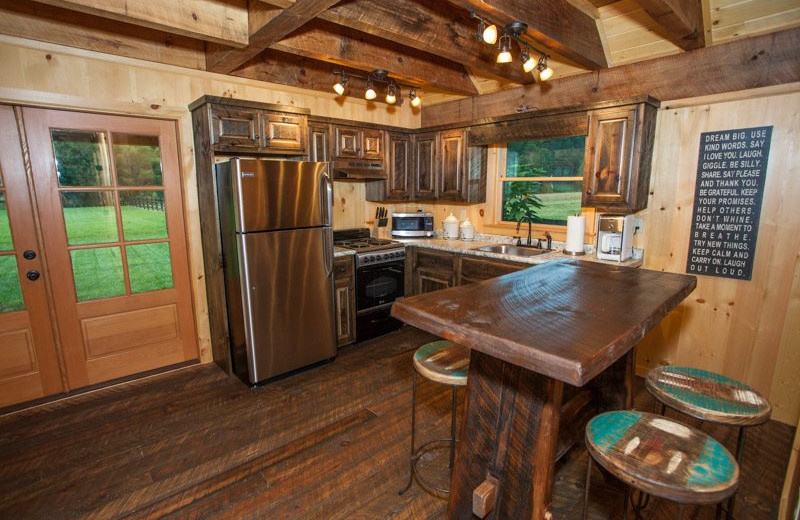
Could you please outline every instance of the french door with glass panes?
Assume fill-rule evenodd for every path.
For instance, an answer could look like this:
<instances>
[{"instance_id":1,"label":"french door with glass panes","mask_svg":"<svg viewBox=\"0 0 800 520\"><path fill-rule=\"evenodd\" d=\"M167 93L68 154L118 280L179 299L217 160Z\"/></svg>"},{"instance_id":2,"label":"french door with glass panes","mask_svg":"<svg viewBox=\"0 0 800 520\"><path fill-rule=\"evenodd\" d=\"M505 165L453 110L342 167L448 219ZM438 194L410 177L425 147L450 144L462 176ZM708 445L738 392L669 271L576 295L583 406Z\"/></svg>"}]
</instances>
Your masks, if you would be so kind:
<instances>
[{"instance_id":1,"label":"french door with glass panes","mask_svg":"<svg viewBox=\"0 0 800 520\"><path fill-rule=\"evenodd\" d=\"M46 265L41 266L41 285L50 289L50 304L57 341L57 358L61 366L65 391L197 358L197 351L190 292L175 125L166 121L27 108L21 110L30 154L33 190Z\"/></svg>"}]
</instances>

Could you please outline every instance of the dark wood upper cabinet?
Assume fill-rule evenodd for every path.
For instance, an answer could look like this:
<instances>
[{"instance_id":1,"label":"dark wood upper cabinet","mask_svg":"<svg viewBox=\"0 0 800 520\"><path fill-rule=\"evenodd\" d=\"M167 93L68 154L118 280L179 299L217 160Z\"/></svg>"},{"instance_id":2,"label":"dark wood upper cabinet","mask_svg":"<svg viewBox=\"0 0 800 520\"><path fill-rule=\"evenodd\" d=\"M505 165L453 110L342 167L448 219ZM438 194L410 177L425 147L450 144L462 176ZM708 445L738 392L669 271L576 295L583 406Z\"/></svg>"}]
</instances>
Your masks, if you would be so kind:
<instances>
[{"instance_id":1,"label":"dark wood upper cabinet","mask_svg":"<svg viewBox=\"0 0 800 520\"><path fill-rule=\"evenodd\" d=\"M415 158L413 192L414 196L414 200L420 201L425 200L435 200L437 196L436 175L436 133L422 133L415 136L414 154Z\"/></svg>"},{"instance_id":2,"label":"dark wood upper cabinet","mask_svg":"<svg viewBox=\"0 0 800 520\"><path fill-rule=\"evenodd\" d=\"M334 154L335 158L342 158L346 159L353 158L361 158L361 130L354 128L338 126L334 128L335 140L335 150Z\"/></svg>"},{"instance_id":3,"label":"dark wood upper cabinet","mask_svg":"<svg viewBox=\"0 0 800 520\"><path fill-rule=\"evenodd\" d=\"M330 160L330 126L326 124L312 124L309 124L309 160L325 162Z\"/></svg>"},{"instance_id":4,"label":"dark wood upper cabinet","mask_svg":"<svg viewBox=\"0 0 800 520\"><path fill-rule=\"evenodd\" d=\"M465 179L465 130L461 129L439 132L438 147L439 154L437 162L438 200L445 201L465 201L464 191Z\"/></svg>"},{"instance_id":5,"label":"dark wood upper cabinet","mask_svg":"<svg viewBox=\"0 0 800 520\"><path fill-rule=\"evenodd\" d=\"M384 149L383 145L384 137L384 131L372 129L361 129L363 156L366 159L382 161L384 157Z\"/></svg>"},{"instance_id":6,"label":"dark wood upper cabinet","mask_svg":"<svg viewBox=\"0 0 800 520\"><path fill-rule=\"evenodd\" d=\"M239 152L292 155L301 155L306 153L307 116L299 114L287 114L246 107L239 107L212 103L209 107L211 123L211 145L219 152Z\"/></svg>"},{"instance_id":7,"label":"dark wood upper cabinet","mask_svg":"<svg viewBox=\"0 0 800 520\"><path fill-rule=\"evenodd\" d=\"M602 211L635 212L647 207L650 174L654 136L656 114L657 108L647 102L633 105L589 111L589 129L585 153L582 205L596 208Z\"/></svg>"},{"instance_id":8,"label":"dark wood upper cabinet","mask_svg":"<svg viewBox=\"0 0 800 520\"><path fill-rule=\"evenodd\" d=\"M211 144L229 147L258 149L261 145L259 112L251 109L213 106L211 112L211 123L212 139Z\"/></svg>"},{"instance_id":9,"label":"dark wood upper cabinet","mask_svg":"<svg viewBox=\"0 0 800 520\"><path fill-rule=\"evenodd\" d=\"M388 166L386 186L386 194L385 199L395 201L406 201L412 199L413 187L413 177L412 173L413 159L412 140L410 134L394 133L388 133Z\"/></svg>"},{"instance_id":10,"label":"dark wood upper cabinet","mask_svg":"<svg viewBox=\"0 0 800 520\"><path fill-rule=\"evenodd\" d=\"M294 154L302 154L306 151L307 120L306 116L282 114L263 112L261 116L263 122L264 134L264 147L270 151L275 152L284 152Z\"/></svg>"}]
</instances>

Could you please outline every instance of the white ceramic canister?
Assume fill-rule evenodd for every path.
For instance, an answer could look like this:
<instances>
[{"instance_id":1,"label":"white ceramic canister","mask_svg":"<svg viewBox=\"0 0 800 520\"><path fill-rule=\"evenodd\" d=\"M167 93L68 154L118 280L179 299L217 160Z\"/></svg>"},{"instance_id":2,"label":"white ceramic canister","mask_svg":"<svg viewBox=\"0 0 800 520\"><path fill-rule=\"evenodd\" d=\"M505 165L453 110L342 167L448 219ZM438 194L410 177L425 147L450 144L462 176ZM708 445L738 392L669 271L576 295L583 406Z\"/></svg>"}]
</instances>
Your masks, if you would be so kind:
<instances>
[{"instance_id":1,"label":"white ceramic canister","mask_svg":"<svg viewBox=\"0 0 800 520\"><path fill-rule=\"evenodd\" d=\"M460 235L462 240L467 241L472 241L474 238L474 230L475 230L474 226L468 218L462 222L461 221L460 228Z\"/></svg>"},{"instance_id":2,"label":"white ceramic canister","mask_svg":"<svg viewBox=\"0 0 800 520\"><path fill-rule=\"evenodd\" d=\"M459 220L451 213L447 218L443 220L443 237L446 239L458 239L459 235Z\"/></svg>"}]
</instances>

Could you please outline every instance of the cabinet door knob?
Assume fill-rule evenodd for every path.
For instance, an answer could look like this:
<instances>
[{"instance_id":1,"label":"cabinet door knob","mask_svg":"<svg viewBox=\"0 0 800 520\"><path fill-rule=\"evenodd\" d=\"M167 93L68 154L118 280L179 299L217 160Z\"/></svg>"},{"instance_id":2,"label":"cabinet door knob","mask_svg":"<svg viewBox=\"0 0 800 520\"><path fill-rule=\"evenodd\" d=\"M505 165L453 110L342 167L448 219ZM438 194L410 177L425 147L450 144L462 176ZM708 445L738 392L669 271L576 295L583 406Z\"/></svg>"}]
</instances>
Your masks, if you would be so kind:
<instances>
[{"instance_id":1,"label":"cabinet door knob","mask_svg":"<svg viewBox=\"0 0 800 520\"><path fill-rule=\"evenodd\" d=\"M29 280L33 281L37 280L40 276L40 275L39 271L35 270L31 270L26 273L26 276Z\"/></svg>"},{"instance_id":2,"label":"cabinet door knob","mask_svg":"<svg viewBox=\"0 0 800 520\"><path fill-rule=\"evenodd\" d=\"M593 194L592 193L592 190L586 190L586 194L589 195Z\"/></svg>"}]
</instances>

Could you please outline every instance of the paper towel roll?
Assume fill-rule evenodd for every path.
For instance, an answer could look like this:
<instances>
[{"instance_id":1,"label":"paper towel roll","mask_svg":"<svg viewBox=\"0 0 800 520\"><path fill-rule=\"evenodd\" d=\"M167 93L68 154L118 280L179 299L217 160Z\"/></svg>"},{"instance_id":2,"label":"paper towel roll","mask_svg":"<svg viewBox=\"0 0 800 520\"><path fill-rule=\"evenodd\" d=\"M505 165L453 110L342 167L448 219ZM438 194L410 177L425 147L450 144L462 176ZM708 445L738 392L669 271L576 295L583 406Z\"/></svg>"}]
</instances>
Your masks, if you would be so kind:
<instances>
[{"instance_id":1,"label":"paper towel roll","mask_svg":"<svg viewBox=\"0 0 800 520\"><path fill-rule=\"evenodd\" d=\"M583 242L585 230L585 217L581 216L568 216L567 227L567 235L565 248L567 252L574 253L584 253L584 244Z\"/></svg>"}]
</instances>

